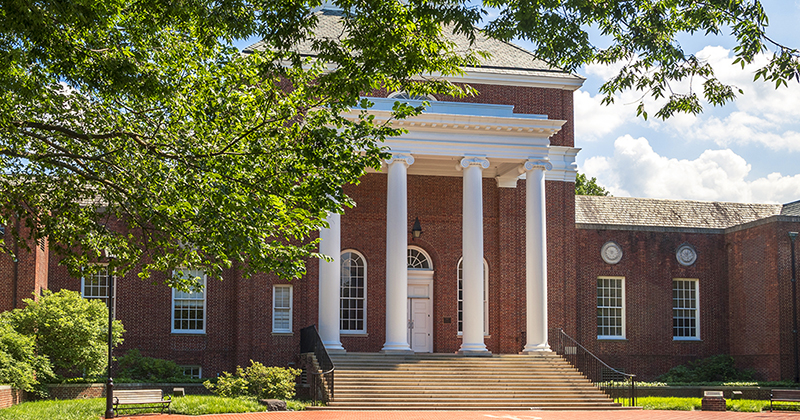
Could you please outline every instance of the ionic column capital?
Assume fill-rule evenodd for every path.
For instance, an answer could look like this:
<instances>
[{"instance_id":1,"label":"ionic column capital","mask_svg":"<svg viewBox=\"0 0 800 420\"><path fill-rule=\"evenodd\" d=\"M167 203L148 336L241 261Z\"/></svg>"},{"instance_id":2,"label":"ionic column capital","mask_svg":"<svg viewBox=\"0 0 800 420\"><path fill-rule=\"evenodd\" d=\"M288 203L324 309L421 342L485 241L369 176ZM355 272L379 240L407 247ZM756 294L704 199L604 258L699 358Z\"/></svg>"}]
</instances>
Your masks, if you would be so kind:
<instances>
[{"instance_id":1,"label":"ionic column capital","mask_svg":"<svg viewBox=\"0 0 800 420\"><path fill-rule=\"evenodd\" d=\"M392 152L391 157L385 160L386 165L390 165L393 163L398 162L403 163L407 166L411 165L415 162L415 158L411 154L407 152Z\"/></svg>"},{"instance_id":2,"label":"ionic column capital","mask_svg":"<svg viewBox=\"0 0 800 420\"><path fill-rule=\"evenodd\" d=\"M482 169L487 169L490 165L488 159L481 157L463 157L459 163L456 167L457 170L461 170L469 168L471 166L478 166Z\"/></svg>"},{"instance_id":3,"label":"ionic column capital","mask_svg":"<svg viewBox=\"0 0 800 420\"><path fill-rule=\"evenodd\" d=\"M549 171L553 169L553 165L548 160L544 159L538 160L529 160L519 167L519 172L523 173L538 169L539 170Z\"/></svg>"}]
</instances>

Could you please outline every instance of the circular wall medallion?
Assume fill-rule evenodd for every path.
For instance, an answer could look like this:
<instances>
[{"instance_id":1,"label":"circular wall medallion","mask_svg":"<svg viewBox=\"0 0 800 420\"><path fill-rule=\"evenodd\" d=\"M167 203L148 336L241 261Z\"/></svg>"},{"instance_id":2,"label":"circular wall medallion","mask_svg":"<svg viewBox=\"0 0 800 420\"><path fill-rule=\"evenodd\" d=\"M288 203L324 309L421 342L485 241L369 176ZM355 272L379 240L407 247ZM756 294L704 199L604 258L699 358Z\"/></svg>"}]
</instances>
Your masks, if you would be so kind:
<instances>
[{"instance_id":1,"label":"circular wall medallion","mask_svg":"<svg viewBox=\"0 0 800 420\"><path fill-rule=\"evenodd\" d=\"M606 263L611 264L616 264L622 259L623 253L621 247L616 242L610 241L604 244L601 249L601 256Z\"/></svg>"},{"instance_id":2,"label":"circular wall medallion","mask_svg":"<svg viewBox=\"0 0 800 420\"><path fill-rule=\"evenodd\" d=\"M694 248L691 245L685 244L678 248L676 253L676 257L678 261L681 265L687 266L691 266L696 262L697 258L697 254Z\"/></svg>"}]
</instances>

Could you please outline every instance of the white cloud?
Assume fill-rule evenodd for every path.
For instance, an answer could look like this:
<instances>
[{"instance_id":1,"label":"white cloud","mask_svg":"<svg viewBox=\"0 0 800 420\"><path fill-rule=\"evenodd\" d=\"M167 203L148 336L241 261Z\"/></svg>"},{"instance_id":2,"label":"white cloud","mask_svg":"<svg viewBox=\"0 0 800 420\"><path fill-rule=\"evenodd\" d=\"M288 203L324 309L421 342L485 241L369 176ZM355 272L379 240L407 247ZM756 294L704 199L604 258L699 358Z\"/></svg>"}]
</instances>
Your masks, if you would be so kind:
<instances>
[{"instance_id":1,"label":"white cloud","mask_svg":"<svg viewBox=\"0 0 800 420\"><path fill-rule=\"evenodd\" d=\"M656 153L645 138L636 138L626 135L615 140L613 157L600 156L587 159L582 169L588 177L594 177L614 195L623 196L741 202L784 203L800 199L800 175L785 176L775 172L766 177L750 181L746 179L752 168L746 160L729 149L707 150L693 160L668 158Z\"/></svg>"},{"instance_id":2,"label":"white cloud","mask_svg":"<svg viewBox=\"0 0 800 420\"><path fill-rule=\"evenodd\" d=\"M600 94L593 96L588 92L580 90L575 92L574 96L575 130L575 137L578 142L587 141L595 141L611 133L624 124L636 122L635 110L632 107L621 104L619 100L612 104L608 105L601 104L602 97Z\"/></svg>"}]
</instances>

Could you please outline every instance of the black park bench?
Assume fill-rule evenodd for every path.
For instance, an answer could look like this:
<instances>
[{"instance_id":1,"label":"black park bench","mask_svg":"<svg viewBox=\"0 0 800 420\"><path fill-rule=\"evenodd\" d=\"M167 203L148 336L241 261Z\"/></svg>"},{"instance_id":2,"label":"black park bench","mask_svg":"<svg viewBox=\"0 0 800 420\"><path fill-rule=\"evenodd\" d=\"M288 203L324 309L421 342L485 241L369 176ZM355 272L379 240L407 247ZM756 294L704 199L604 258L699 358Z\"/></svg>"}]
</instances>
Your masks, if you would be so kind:
<instances>
[{"instance_id":1,"label":"black park bench","mask_svg":"<svg viewBox=\"0 0 800 420\"><path fill-rule=\"evenodd\" d=\"M114 404L114 413L118 412L122 410L130 410L150 408L159 408L162 415L165 409L169 410L171 399L163 396L161 389L152 389L148 390L115 390L113 394Z\"/></svg>"},{"instance_id":2,"label":"black park bench","mask_svg":"<svg viewBox=\"0 0 800 420\"><path fill-rule=\"evenodd\" d=\"M800 390L796 389L772 389L770 395L770 413L773 409L772 402L774 401L789 402L800 402Z\"/></svg>"}]
</instances>

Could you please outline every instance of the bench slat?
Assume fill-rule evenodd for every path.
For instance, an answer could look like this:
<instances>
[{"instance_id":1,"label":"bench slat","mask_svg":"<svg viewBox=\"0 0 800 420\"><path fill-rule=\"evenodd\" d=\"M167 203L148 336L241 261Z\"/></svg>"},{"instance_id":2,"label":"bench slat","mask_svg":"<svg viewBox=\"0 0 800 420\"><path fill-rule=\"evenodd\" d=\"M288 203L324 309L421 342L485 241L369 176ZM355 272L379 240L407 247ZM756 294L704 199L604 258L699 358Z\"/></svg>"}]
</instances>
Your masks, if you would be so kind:
<instances>
[{"instance_id":1,"label":"bench slat","mask_svg":"<svg viewBox=\"0 0 800 420\"><path fill-rule=\"evenodd\" d=\"M163 396L162 390L156 389L154 390L119 390L114 393L115 407L115 411L149 408L160 408L162 413L165 408L169 409L172 400Z\"/></svg>"}]
</instances>

